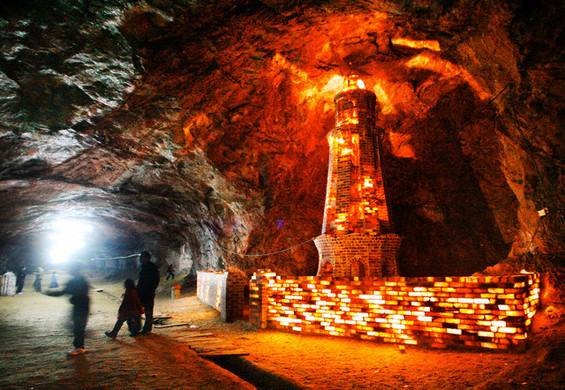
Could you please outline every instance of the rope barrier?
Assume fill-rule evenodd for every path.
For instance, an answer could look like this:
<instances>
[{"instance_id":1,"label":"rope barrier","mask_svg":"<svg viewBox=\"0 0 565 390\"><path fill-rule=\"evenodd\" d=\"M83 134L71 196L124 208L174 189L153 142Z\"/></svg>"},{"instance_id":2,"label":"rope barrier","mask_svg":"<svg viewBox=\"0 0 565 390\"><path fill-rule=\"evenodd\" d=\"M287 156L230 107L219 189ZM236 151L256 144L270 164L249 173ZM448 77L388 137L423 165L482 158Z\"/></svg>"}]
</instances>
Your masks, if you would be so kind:
<instances>
[{"instance_id":1,"label":"rope barrier","mask_svg":"<svg viewBox=\"0 0 565 390\"><path fill-rule=\"evenodd\" d=\"M269 256L282 253L287 252L295 248L303 245L314 240L314 238L312 238L284 249L272 252L257 254L242 254L235 252L229 250L223 247L221 247L224 251L244 257L262 257Z\"/></svg>"},{"instance_id":2,"label":"rope barrier","mask_svg":"<svg viewBox=\"0 0 565 390\"><path fill-rule=\"evenodd\" d=\"M90 258L89 260L93 261L98 260L111 260L124 259L138 256L141 254L139 253L136 253L132 254L124 256L113 257L103 258Z\"/></svg>"},{"instance_id":3,"label":"rope barrier","mask_svg":"<svg viewBox=\"0 0 565 390\"><path fill-rule=\"evenodd\" d=\"M220 246L223 251L243 257L262 257L274 255L284 253L289 251L293 249L314 241L314 237L307 240L283 249L277 251L264 253L244 254L228 250L227 248ZM90 261L101 260L112 260L125 259L138 256L141 254L139 253L135 253L130 255L113 257L103 258L91 258Z\"/></svg>"}]
</instances>

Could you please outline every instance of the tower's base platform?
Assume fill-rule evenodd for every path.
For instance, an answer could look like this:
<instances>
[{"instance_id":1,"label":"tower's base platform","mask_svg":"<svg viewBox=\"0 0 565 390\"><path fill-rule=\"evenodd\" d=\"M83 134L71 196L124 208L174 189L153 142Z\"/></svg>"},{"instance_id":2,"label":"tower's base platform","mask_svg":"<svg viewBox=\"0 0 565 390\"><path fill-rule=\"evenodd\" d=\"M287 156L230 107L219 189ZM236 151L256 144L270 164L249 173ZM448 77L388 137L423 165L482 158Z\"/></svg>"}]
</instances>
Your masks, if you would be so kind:
<instances>
[{"instance_id":1,"label":"tower's base platform","mask_svg":"<svg viewBox=\"0 0 565 390\"><path fill-rule=\"evenodd\" d=\"M319 253L319 264L318 275L350 278L355 277L378 277L399 275L396 261L401 240L400 236L393 234L372 235L360 233L353 233L341 236L319 235L314 241Z\"/></svg>"}]
</instances>

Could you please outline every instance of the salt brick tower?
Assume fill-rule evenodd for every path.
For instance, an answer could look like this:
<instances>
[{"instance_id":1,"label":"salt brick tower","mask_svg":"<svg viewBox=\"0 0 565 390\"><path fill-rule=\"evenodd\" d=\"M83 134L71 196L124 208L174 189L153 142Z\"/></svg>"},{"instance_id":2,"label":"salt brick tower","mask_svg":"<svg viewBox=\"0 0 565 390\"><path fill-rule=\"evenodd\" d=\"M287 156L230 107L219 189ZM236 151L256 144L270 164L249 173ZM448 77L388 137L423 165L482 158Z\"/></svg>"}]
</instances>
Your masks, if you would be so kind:
<instances>
[{"instance_id":1,"label":"salt brick tower","mask_svg":"<svg viewBox=\"0 0 565 390\"><path fill-rule=\"evenodd\" d=\"M397 275L397 255L401 237L393 233L382 176L379 139L375 125L376 105L376 95L365 89L364 83L354 75L345 80L345 87L334 99L336 107L336 126L328 136L330 149L326 196L322 234L314 240L319 253L318 275L332 275L336 277L377 277Z\"/></svg>"}]
</instances>

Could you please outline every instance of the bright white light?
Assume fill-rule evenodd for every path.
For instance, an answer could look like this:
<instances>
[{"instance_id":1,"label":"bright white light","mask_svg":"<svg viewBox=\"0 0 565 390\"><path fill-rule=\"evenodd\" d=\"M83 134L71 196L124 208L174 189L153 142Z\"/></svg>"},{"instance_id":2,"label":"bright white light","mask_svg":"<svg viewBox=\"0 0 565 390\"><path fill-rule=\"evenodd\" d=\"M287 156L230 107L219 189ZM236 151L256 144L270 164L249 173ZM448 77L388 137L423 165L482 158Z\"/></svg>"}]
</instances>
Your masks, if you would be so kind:
<instances>
[{"instance_id":1,"label":"bright white light","mask_svg":"<svg viewBox=\"0 0 565 390\"><path fill-rule=\"evenodd\" d=\"M55 263L62 263L67 261L73 253L80 249L85 245L84 241L77 241L63 242L64 237L60 237L54 242L49 254L52 262Z\"/></svg>"},{"instance_id":2,"label":"bright white light","mask_svg":"<svg viewBox=\"0 0 565 390\"><path fill-rule=\"evenodd\" d=\"M74 253L85 246L87 234L93 230L92 226L83 222L76 220L61 219L56 221L52 224L52 233L48 235L50 242L49 256L52 263L62 263L68 261Z\"/></svg>"}]
</instances>

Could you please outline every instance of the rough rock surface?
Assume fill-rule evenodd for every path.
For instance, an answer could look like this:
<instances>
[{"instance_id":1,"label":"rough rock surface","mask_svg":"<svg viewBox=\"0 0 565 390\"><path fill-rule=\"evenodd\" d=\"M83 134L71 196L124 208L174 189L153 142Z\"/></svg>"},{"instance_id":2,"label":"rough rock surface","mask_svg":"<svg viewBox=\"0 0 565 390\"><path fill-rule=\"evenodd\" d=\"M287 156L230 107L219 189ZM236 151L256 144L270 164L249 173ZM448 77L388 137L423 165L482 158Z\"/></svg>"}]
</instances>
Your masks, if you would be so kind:
<instances>
[{"instance_id":1,"label":"rough rock surface","mask_svg":"<svg viewBox=\"0 0 565 390\"><path fill-rule=\"evenodd\" d=\"M42 244L53 220L64 217L85 220L97 228L84 256L118 255L148 249L182 269L222 268L230 264L247 270L267 266L283 273L314 273L318 257L312 242L269 257L241 257L235 253L265 253L287 248L320 234L328 154L325 136L333 125L333 97L341 87L341 76L356 72L377 95L380 105L384 168L395 224L403 239L399 262L404 275L469 274L505 259L532 253L557 257L563 252L561 187L563 150L560 141L560 115L563 110L561 25L559 5L489 1L347 2L333 1L313 2L247 1L198 2L163 0L136 2L106 0L97 2L29 1L2 7L0 42L0 220L0 250L5 261L42 260ZM549 209L542 219L536 210Z\"/></svg>"}]
</instances>

